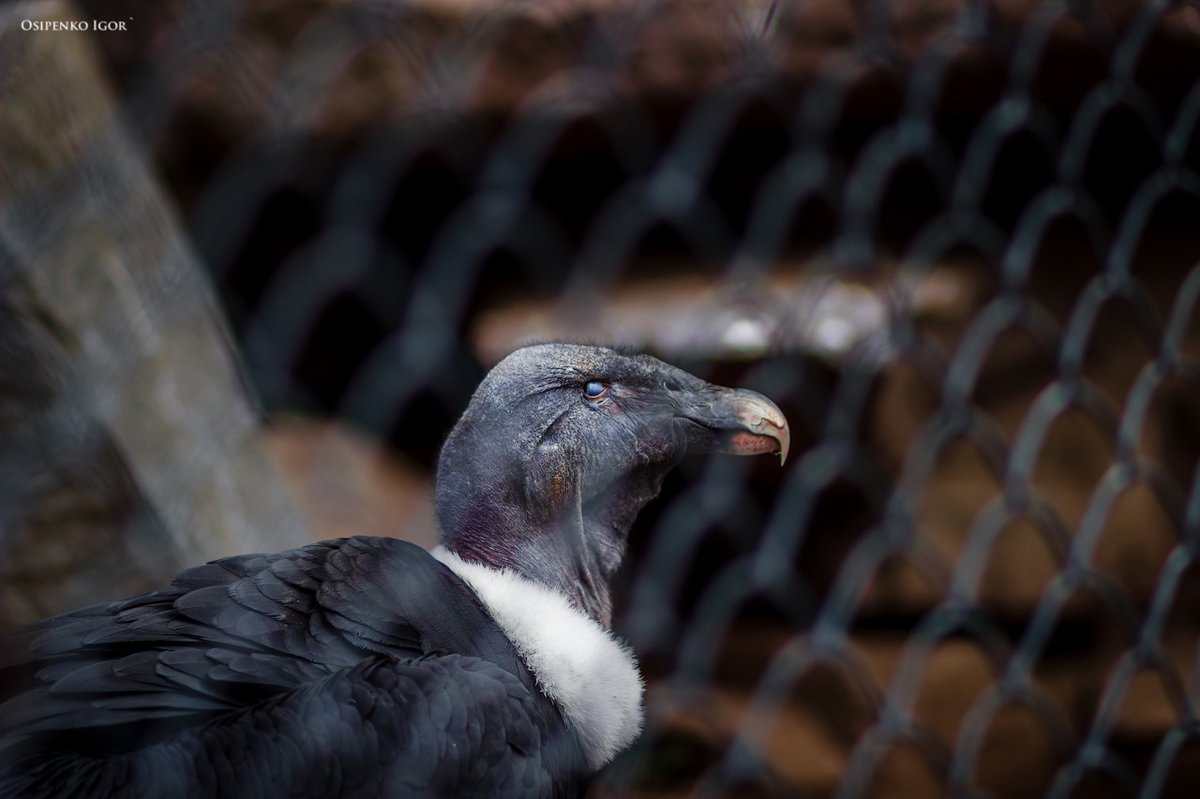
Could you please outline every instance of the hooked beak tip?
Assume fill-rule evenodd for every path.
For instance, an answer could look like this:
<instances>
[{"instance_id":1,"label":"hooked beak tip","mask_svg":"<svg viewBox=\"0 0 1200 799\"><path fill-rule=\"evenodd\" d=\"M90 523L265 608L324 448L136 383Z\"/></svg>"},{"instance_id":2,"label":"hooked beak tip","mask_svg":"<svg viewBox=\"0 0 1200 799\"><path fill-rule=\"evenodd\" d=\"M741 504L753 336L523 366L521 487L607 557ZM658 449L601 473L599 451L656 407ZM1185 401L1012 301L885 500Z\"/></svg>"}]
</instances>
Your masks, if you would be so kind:
<instances>
[{"instance_id":1,"label":"hooked beak tip","mask_svg":"<svg viewBox=\"0 0 1200 799\"><path fill-rule=\"evenodd\" d=\"M790 429L785 416L775 403L759 393L743 389L739 389L734 392L733 402L736 408L736 417L739 424L749 436L743 440L744 433L736 434L731 442L731 451L737 454L757 454L772 451L779 453L781 466L786 462L790 445ZM763 449L764 439L769 439L772 443L770 449Z\"/></svg>"}]
</instances>

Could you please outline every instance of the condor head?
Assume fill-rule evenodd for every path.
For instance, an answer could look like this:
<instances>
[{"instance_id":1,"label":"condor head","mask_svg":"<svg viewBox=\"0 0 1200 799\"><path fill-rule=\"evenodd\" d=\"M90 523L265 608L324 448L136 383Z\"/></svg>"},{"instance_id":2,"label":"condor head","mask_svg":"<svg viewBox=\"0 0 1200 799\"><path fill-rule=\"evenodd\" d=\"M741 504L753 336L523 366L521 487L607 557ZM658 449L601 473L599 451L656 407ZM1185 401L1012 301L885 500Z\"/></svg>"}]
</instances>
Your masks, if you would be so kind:
<instances>
[{"instance_id":1,"label":"condor head","mask_svg":"<svg viewBox=\"0 0 1200 799\"><path fill-rule=\"evenodd\" d=\"M606 627L611 617L609 581L621 561L629 528L640 509L659 492L664 475L690 452L719 452L747 455L777 452L786 459L790 438L787 422L777 406L757 392L714 385L647 355L627 355L605 347L545 343L516 350L495 367L484 380L442 449L437 476L436 505L446 547L466 560L513 570L560 591Z\"/></svg>"}]
</instances>

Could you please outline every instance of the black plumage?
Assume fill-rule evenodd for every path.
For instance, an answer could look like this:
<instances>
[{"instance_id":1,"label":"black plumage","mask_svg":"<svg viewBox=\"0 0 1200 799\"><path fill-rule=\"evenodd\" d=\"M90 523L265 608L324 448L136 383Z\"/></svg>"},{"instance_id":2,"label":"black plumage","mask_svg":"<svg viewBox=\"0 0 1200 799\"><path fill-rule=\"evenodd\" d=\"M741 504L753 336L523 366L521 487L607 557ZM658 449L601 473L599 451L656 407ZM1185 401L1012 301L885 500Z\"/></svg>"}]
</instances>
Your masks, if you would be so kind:
<instances>
[{"instance_id":1,"label":"black plumage","mask_svg":"<svg viewBox=\"0 0 1200 799\"><path fill-rule=\"evenodd\" d=\"M0 642L0 796L567 796L579 794L600 758L578 714L531 669L528 647L506 635L502 614L453 571L419 547L392 539L357 537L316 544L276 554L236 556L186 570L161 591L66 614L18 631ZM715 449L749 454L787 446L787 429L777 409L759 395L712 386L654 359L576 345L543 345L518 351L490 373L448 441L439 464L437 505L447 547L464 561L493 569L505 568L564 597L584 625L609 623L608 579L620 560L628 527L641 506L656 494L662 477L688 450Z\"/></svg>"},{"instance_id":2,"label":"black plumage","mask_svg":"<svg viewBox=\"0 0 1200 799\"><path fill-rule=\"evenodd\" d=\"M51 796L175 796L195 792L225 796L475 795L546 796L554 782L569 791L583 775L583 758L556 707L541 693L513 647L466 584L417 546L392 539L349 538L269 556L235 557L183 572L167 590L66 615L23 631L21 654L6 663L9 680L28 652L37 670L29 688L4 704L0 725L0 794Z\"/></svg>"}]
</instances>

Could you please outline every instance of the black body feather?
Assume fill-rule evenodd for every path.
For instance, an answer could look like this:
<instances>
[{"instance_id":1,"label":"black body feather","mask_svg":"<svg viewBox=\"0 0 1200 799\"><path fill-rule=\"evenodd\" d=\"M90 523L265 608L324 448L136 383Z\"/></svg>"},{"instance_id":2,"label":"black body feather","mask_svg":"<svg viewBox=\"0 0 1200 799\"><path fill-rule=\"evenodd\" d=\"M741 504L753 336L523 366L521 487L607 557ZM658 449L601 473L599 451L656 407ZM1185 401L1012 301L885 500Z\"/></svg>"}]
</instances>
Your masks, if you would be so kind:
<instances>
[{"instance_id":1,"label":"black body feather","mask_svg":"<svg viewBox=\"0 0 1200 799\"><path fill-rule=\"evenodd\" d=\"M575 796L583 783L583 758L558 709L541 693L511 644L466 585L422 549L391 539L349 538L267 556L241 556L186 570L165 590L60 616L19 632L0 648L0 773L0 796Z\"/></svg>"}]
</instances>

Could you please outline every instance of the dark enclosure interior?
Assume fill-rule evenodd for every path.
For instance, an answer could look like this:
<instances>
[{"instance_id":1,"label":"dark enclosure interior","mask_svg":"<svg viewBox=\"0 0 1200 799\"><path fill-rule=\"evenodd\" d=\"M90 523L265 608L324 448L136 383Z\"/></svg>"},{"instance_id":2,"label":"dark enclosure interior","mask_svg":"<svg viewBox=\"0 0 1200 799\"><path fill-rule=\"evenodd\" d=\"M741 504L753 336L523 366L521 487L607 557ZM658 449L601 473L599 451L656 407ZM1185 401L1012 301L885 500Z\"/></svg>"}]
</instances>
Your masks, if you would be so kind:
<instances>
[{"instance_id":1,"label":"dark enclosure interior","mask_svg":"<svg viewBox=\"0 0 1200 799\"><path fill-rule=\"evenodd\" d=\"M647 678L647 731L599 777L589 796L1195 796L1200 777L1200 9L1195 4L994 0L484 3L429 0L80 1L84 17L130 20L129 31L92 37L127 129L151 162L228 316L271 451L304 506L323 501L310 459L330 458L329 435L373 451L371 467L353 473L355 514L313 524L315 535L385 517L388 532L433 541L427 494L439 446L487 368L518 343L553 339L611 342L643 349L715 382L754 388L777 400L792 424L794 453L782 470L769 459L689 459L638 521L618 592L617 631L634 646Z\"/></svg>"}]
</instances>

